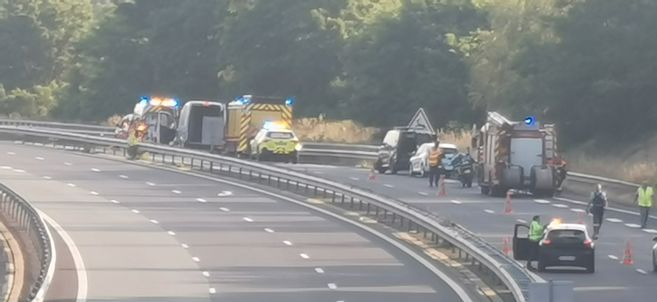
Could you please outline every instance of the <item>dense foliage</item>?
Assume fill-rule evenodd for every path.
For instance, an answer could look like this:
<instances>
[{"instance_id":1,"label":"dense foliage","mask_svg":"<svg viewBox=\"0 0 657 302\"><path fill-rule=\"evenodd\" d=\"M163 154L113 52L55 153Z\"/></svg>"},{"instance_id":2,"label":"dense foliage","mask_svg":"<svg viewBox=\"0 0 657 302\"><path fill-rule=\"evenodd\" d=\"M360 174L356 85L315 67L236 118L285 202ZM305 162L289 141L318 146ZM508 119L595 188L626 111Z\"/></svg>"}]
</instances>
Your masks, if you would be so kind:
<instances>
[{"instance_id":1,"label":"dense foliage","mask_svg":"<svg viewBox=\"0 0 657 302\"><path fill-rule=\"evenodd\" d=\"M247 93L297 97L297 115L323 114L336 119L351 118L376 127L404 124L418 107L424 107L438 127L479 122L486 110L498 110L517 117L530 113L559 124L562 134L571 141L595 138L634 138L656 130L657 64L657 2L653 0L207 0L0 0L0 114L16 113L30 117L54 116L63 119L100 120L112 114L129 112L138 96L146 94L169 94L185 99L195 98L228 99Z\"/></svg>"}]
</instances>

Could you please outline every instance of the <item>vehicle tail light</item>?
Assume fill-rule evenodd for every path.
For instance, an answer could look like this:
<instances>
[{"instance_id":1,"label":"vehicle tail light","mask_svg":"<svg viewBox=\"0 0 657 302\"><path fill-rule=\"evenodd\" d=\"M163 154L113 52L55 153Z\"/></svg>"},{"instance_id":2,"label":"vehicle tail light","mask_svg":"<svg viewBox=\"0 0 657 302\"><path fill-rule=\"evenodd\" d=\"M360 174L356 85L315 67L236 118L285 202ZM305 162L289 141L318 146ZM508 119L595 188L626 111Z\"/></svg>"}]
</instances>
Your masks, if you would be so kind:
<instances>
[{"instance_id":1,"label":"vehicle tail light","mask_svg":"<svg viewBox=\"0 0 657 302\"><path fill-rule=\"evenodd\" d=\"M592 248L593 242L590 240L588 239L584 241L584 245L588 248Z\"/></svg>"},{"instance_id":2,"label":"vehicle tail light","mask_svg":"<svg viewBox=\"0 0 657 302\"><path fill-rule=\"evenodd\" d=\"M549 245L551 244L551 240L547 239L544 239L542 243L544 245Z\"/></svg>"}]
</instances>

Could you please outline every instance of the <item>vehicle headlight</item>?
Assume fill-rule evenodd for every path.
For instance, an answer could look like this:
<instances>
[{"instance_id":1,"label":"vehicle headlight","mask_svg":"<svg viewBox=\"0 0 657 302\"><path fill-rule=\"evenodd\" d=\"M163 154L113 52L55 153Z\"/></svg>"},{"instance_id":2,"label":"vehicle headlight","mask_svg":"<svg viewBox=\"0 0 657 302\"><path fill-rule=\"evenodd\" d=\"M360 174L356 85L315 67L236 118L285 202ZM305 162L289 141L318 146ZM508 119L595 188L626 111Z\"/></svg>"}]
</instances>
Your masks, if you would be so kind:
<instances>
[{"instance_id":1,"label":"vehicle headlight","mask_svg":"<svg viewBox=\"0 0 657 302\"><path fill-rule=\"evenodd\" d=\"M302 149L302 145L301 143L297 143L295 146L295 150L297 151L301 151Z\"/></svg>"}]
</instances>

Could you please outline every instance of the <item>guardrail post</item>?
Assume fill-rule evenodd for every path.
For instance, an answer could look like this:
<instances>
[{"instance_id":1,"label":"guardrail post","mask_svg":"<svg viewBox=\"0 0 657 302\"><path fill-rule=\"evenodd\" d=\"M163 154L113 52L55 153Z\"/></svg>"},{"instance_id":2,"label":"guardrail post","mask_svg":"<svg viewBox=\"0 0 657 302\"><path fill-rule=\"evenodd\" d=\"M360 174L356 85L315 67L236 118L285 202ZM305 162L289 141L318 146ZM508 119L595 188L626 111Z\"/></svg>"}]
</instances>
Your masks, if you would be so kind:
<instances>
[{"instance_id":1,"label":"guardrail post","mask_svg":"<svg viewBox=\"0 0 657 302\"><path fill-rule=\"evenodd\" d=\"M370 203L367 203L366 211L366 215L369 215L370 213Z\"/></svg>"},{"instance_id":2,"label":"guardrail post","mask_svg":"<svg viewBox=\"0 0 657 302\"><path fill-rule=\"evenodd\" d=\"M211 174L213 173L213 166L214 162L212 161L210 161L209 164L210 165L209 169Z\"/></svg>"},{"instance_id":3,"label":"guardrail post","mask_svg":"<svg viewBox=\"0 0 657 302\"><path fill-rule=\"evenodd\" d=\"M354 203L354 199L353 196L350 196L350 208L353 208Z\"/></svg>"}]
</instances>

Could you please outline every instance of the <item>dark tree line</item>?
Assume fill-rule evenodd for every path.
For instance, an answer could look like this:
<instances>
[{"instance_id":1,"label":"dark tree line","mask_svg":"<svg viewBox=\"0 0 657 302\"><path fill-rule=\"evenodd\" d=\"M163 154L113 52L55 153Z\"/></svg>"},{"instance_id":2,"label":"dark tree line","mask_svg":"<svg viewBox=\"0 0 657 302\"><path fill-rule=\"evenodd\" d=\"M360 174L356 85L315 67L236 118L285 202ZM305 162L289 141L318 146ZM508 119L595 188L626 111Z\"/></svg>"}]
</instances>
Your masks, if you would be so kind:
<instances>
[{"instance_id":1,"label":"dark tree line","mask_svg":"<svg viewBox=\"0 0 657 302\"><path fill-rule=\"evenodd\" d=\"M244 93L297 97L297 115L323 115L336 119L348 118L381 127L404 124L418 107L424 107L437 126L480 123L485 110L500 110L517 118L529 113L558 123L563 136L572 142L593 139L635 139L656 130L657 64L657 1L649 0L313 0L0 0L0 114L16 113L22 116L91 121L130 111L138 96L146 94L168 94L184 99L203 98L227 100Z\"/></svg>"}]
</instances>

